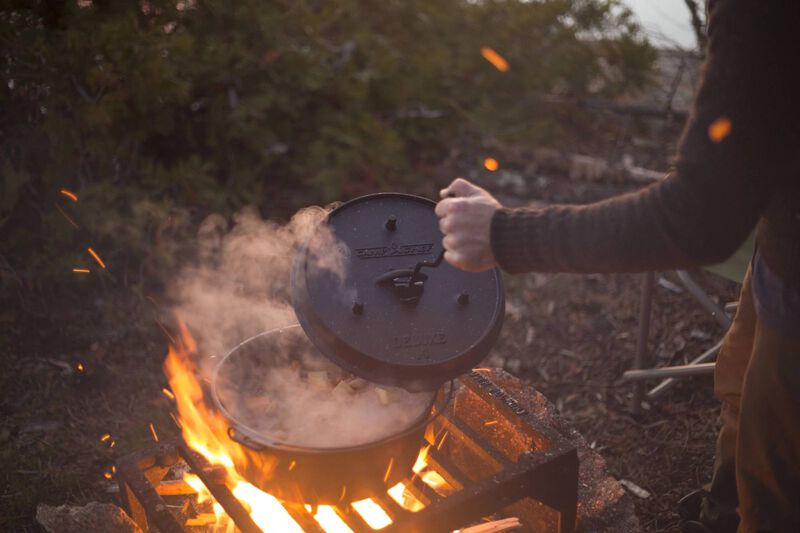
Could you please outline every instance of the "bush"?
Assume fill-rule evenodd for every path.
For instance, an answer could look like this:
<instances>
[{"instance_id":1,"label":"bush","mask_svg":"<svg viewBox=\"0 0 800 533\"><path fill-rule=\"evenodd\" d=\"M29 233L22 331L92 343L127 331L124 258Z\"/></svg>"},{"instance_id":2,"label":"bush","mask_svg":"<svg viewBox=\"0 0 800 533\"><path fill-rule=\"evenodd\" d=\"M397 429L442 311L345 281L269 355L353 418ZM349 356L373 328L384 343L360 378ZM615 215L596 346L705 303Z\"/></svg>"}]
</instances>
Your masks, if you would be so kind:
<instances>
[{"instance_id":1,"label":"bush","mask_svg":"<svg viewBox=\"0 0 800 533\"><path fill-rule=\"evenodd\" d=\"M190 235L192 224L210 212L228 214L246 204L257 204L267 216L284 216L299 207L386 189L412 190L427 178L417 170L437 164L458 139L537 143L565 134L558 111L545 103L542 96L616 95L643 84L654 54L617 0L436 0L367 0L287 1L151 0L139 2L26 0L0 13L3 47L2 190L0 201L1 274L6 287L45 288L64 278L71 267L95 266L85 248L95 246L119 281L137 282L155 262L178 252L166 246L168 234ZM479 53L484 45L498 50L511 65L507 72L496 71ZM63 188L78 194L77 204L58 192Z\"/></svg>"}]
</instances>

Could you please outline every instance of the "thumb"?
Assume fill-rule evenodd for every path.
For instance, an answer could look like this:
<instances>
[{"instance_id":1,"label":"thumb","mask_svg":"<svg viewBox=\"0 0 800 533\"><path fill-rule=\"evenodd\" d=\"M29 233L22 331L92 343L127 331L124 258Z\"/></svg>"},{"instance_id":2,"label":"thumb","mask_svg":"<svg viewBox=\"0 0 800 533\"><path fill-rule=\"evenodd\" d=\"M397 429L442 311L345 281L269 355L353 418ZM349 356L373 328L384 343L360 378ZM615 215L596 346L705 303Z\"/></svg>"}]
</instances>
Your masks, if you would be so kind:
<instances>
[{"instance_id":1,"label":"thumb","mask_svg":"<svg viewBox=\"0 0 800 533\"><path fill-rule=\"evenodd\" d=\"M441 190L440 194L442 198L451 197L466 197L475 196L481 194L483 190L470 182L460 177L452 182L447 188Z\"/></svg>"}]
</instances>

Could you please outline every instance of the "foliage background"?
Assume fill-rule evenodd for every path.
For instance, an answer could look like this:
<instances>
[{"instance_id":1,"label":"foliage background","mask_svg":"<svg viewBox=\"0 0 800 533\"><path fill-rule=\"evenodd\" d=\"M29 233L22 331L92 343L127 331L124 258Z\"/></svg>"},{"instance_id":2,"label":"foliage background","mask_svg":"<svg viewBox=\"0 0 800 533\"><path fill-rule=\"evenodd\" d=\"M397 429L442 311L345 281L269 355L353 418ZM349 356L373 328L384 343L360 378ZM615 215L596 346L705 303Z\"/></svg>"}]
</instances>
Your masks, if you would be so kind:
<instances>
[{"instance_id":1,"label":"foliage background","mask_svg":"<svg viewBox=\"0 0 800 533\"><path fill-rule=\"evenodd\" d=\"M181 252L174 243L189 241L197 222L211 212L228 215L245 204L257 204L265 217L284 217L303 205L324 203L390 188L431 194L434 169L457 149L468 154L484 142L555 144L584 118L573 109L549 102L588 95L614 96L642 85L655 55L633 22L630 13L614 0L478 1L456 0L269 0L151 0L140 2L38 0L9 2L0 13L1 64L0 169L0 273L5 295L62 291L66 275L75 291L71 267L96 267L86 248L93 245L109 266L106 277L135 287L165 268ZM479 53L484 45L498 50L511 64L507 72L496 71ZM58 192L64 187L80 197L76 204Z\"/></svg>"}]
</instances>

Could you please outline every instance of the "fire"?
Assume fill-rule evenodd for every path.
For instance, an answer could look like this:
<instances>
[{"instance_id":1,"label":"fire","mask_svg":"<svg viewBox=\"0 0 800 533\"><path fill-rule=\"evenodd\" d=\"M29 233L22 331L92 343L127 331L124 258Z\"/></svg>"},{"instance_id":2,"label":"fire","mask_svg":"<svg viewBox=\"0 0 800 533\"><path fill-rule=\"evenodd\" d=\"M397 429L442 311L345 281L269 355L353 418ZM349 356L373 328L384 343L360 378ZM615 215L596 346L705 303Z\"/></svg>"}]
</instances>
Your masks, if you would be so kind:
<instances>
[{"instance_id":1,"label":"fire","mask_svg":"<svg viewBox=\"0 0 800 533\"><path fill-rule=\"evenodd\" d=\"M190 447L205 457L209 463L224 467L234 496L250 511L250 515L256 525L265 531L302 532L302 528L297 524L278 499L244 480L234 469L234 454L241 453L237 448L226 446L227 438L225 433L226 423L220 416L206 407L196 365L193 360L197 350L197 345L185 324L179 321L180 335L178 341L170 346L164 365L170 388L163 391L171 390L178 412L178 422L184 440ZM200 479L195 475L186 473L183 480L197 492L198 503L211 501L214 506L216 526L220 530L232 530L231 522ZM374 500L367 499L351 503L353 509L374 529L380 529L392 524L391 518ZM326 533L353 533L332 506L319 505L314 513L314 518ZM429 446L425 446L421 451L412 472L436 491L444 491L452 489L441 476L429 468L426 460ZM417 511L425 507L405 487L404 483L399 483L386 492L406 509ZM387 480L393 465L393 460L387 466ZM428 438L429 442L437 442L432 432Z\"/></svg>"},{"instance_id":2,"label":"fire","mask_svg":"<svg viewBox=\"0 0 800 533\"><path fill-rule=\"evenodd\" d=\"M429 468L427 459L431 444L422 449L412 469L414 476L419 476L422 481L441 495L446 495L456 490L437 472ZM411 511L416 512L426 507L412 492L408 490L405 484L402 482L389 489L388 493L390 497L406 509ZM430 441L437 440L432 436L426 438ZM447 433L444 433L442 440L446 437Z\"/></svg>"},{"instance_id":3,"label":"fire","mask_svg":"<svg viewBox=\"0 0 800 533\"><path fill-rule=\"evenodd\" d=\"M324 505L320 505L314 515L315 520L321 525L326 532L331 533L353 533L352 531L336 513L332 507Z\"/></svg>"},{"instance_id":4,"label":"fire","mask_svg":"<svg viewBox=\"0 0 800 533\"><path fill-rule=\"evenodd\" d=\"M392 520L380 506L370 499L357 501L352 503L353 508L357 511L372 529L379 530L391 524Z\"/></svg>"}]
</instances>

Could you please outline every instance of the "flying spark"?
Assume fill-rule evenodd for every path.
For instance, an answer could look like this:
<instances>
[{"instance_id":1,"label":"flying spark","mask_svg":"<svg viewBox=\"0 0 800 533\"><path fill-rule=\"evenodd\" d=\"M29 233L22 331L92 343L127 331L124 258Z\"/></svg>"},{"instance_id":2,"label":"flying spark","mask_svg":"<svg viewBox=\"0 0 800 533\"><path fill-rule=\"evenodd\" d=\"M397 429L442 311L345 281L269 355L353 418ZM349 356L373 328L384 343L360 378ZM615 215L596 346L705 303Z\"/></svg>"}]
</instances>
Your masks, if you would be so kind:
<instances>
[{"instance_id":1,"label":"flying spark","mask_svg":"<svg viewBox=\"0 0 800 533\"><path fill-rule=\"evenodd\" d=\"M63 195L71 199L72 201L77 202L78 198L76 194L66 189L61 189L60 192Z\"/></svg>"},{"instance_id":2,"label":"flying spark","mask_svg":"<svg viewBox=\"0 0 800 533\"><path fill-rule=\"evenodd\" d=\"M155 441L155 442L159 442L159 439L154 427L153 423L149 423L149 428L152 435Z\"/></svg>"},{"instance_id":3,"label":"flying spark","mask_svg":"<svg viewBox=\"0 0 800 533\"><path fill-rule=\"evenodd\" d=\"M102 268L105 269L106 267L105 263L102 260L96 252L90 247L86 249L93 257Z\"/></svg>"},{"instance_id":4,"label":"flying spark","mask_svg":"<svg viewBox=\"0 0 800 533\"><path fill-rule=\"evenodd\" d=\"M73 267L72 272L77 273L90 273L90 269L84 268L74 268Z\"/></svg>"},{"instance_id":5,"label":"flying spark","mask_svg":"<svg viewBox=\"0 0 800 533\"><path fill-rule=\"evenodd\" d=\"M481 47L481 55L498 70L502 72L508 71L509 67L508 62L498 53L493 49L489 47Z\"/></svg>"},{"instance_id":6,"label":"flying spark","mask_svg":"<svg viewBox=\"0 0 800 533\"><path fill-rule=\"evenodd\" d=\"M711 141L715 143L719 143L729 135L732 129L732 122L726 117L720 117L712 122L709 126L708 131L708 135Z\"/></svg>"},{"instance_id":7,"label":"flying spark","mask_svg":"<svg viewBox=\"0 0 800 533\"><path fill-rule=\"evenodd\" d=\"M175 396L174 395L170 390L166 388L162 388L162 391L164 394L165 395L172 400L175 400Z\"/></svg>"},{"instance_id":8,"label":"flying spark","mask_svg":"<svg viewBox=\"0 0 800 533\"><path fill-rule=\"evenodd\" d=\"M384 483L387 483L393 466L394 460L392 456L389 461L388 466L386 472L384 476Z\"/></svg>"},{"instance_id":9,"label":"flying spark","mask_svg":"<svg viewBox=\"0 0 800 533\"><path fill-rule=\"evenodd\" d=\"M499 164L497 160L493 158L486 158L484 161L484 166L488 171L493 172L499 169Z\"/></svg>"},{"instance_id":10,"label":"flying spark","mask_svg":"<svg viewBox=\"0 0 800 533\"><path fill-rule=\"evenodd\" d=\"M104 442L110 439L111 435L107 433L101 436L99 440L102 442Z\"/></svg>"}]
</instances>

